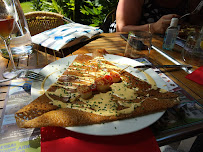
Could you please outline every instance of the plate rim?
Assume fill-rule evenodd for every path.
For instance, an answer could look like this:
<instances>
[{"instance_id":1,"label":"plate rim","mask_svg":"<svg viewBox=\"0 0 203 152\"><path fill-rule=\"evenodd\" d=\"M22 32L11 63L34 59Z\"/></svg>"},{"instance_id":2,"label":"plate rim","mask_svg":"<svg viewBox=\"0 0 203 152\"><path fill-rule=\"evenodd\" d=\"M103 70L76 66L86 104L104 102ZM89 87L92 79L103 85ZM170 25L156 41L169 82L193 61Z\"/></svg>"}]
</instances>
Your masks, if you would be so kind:
<instances>
[{"instance_id":1,"label":"plate rim","mask_svg":"<svg viewBox=\"0 0 203 152\"><path fill-rule=\"evenodd\" d=\"M163 111L154 113L146 115L140 116L133 118L126 119L113 121L114 122L108 122L100 124L96 124L84 126L64 127L67 129L71 131L88 135L105 136L110 136L121 135L130 133L138 131L147 127L151 125L157 121L159 119L160 119L165 112L165 110ZM115 133L101 133L89 132L81 130L81 128L90 127L90 128L93 127L100 125L110 124L113 123L122 121L123 122L129 122L130 119L135 119L139 121L139 119L147 119L144 117L148 117L153 115L158 115L157 118L143 127L139 127L139 128L134 130L128 131L127 130L119 133L113 132ZM43 68L41 69L39 73L44 75L44 70L48 68L56 63L60 62L69 58L72 60L71 58L75 59L78 55L71 55L73 56L68 56L64 58L62 58L51 63L47 65ZM104 59L107 56L111 57L115 57L115 56L119 58L123 58L129 60L138 64L143 65L143 64L139 62L129 58L121 56L110 54L106 54L105 56L104 54ZM35 81L33 81L34 85L33 84L31 88L31 93L32 99L36 99L36 97L33 97L33 86L36 84L34 83L39 83L39 82ZM93 53L88 53L85 55L90 55ZM161 80L161 78L157 73L157 75ZM40 85L41 85L42 81L41 83L40 81ZM39 97L41 95L40 93ZM69 64L70 65L72 62Z\"/></svg>"}]
</instances>

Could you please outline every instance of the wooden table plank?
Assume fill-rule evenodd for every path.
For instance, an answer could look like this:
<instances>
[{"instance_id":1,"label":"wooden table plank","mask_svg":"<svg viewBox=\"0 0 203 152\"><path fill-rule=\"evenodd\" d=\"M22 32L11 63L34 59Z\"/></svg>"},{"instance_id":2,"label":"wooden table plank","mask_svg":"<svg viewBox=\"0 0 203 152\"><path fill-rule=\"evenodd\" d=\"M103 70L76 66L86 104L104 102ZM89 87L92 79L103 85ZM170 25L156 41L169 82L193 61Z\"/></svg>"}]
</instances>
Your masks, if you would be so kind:
<instances>
[{"instance_id":1,"label":"wooden table plank","mask_svg":"<svg viewBox=\"0 0 203 152\"><path fill-rule=\"evenodd\" d=\"M72 55L88 53L92 52L93 50L100 49L106 49L107 53L115 54L123 56L125 50L126 42L126 41L121 38L120 35L122 33L103 33L100 37L96 39L89 42L85 45L75 51L73 47L73 51L68 50L64 50L67 55ZM161 69L163 72L177 84L186 91L194 98L202 104L203 104L203 86L196 83L185 78L187 74L185 71L181 70L175 70ZM19 67L25 68L27 69L42 68L48 64L55 61L59 59L59 58L46 53L46 51L41 52L36 50L40 49L41 51L41 48L34 48L36 49L34 53L27 58L23 59L25 60L20 60L19 65ZM154 64L175 64L161 55L161 54L154 50L151 50L148 60ZM2 74L4 70L8 60L0 56L0 62L1 60L0 69L0 78L2 78ZM172 51L168 52L164 52L167 53L178 61L181 61L180 52L176 51ZM1 96L0 101L0 117L1 119L1 115L2 109L4 105L4 100L6 96L6 93L1 93L0 96ZM182 138L186 138L190 136L198 134L201 128L201 126L197 126L192 133L192 134L186 136L182 136ZM158 37L158 39L153 39L153 44L154 44L160 48L161 48L162 44L162 39ZM8 88L9 87L0 87L0 92L7 92ZM173 140L177 140L177 136L173 136L175 137L171 138L170 142ZM161 143L165 144L164 142L168 142L169 141L161 140L164 141ZM170 136L170 132L169 134L166 134L166 136ZM186 131L186 133L188 128L183 131ZM72 52L72 54L68 53ZM178 139L181 140L181 138Z\"/></svg>"},{"instance_id":2,"label":"wooden table plank","mask_svg":"<svg viewBox=\"0 0 203 152\"><path fill-rule=\"evenodd\" d=\"M171 72L169 68L167 71L167 73L166 73L173 81L179 85L194 97L196 100L203 99L203 95L202 90L203 90L203 86L194 82L184 77L189 74L184 71L185 70L172 70ZM165 64L165 65L169 64L173 64L173 63L165 58L163 58L161 54L157 53L155 50L152 50L151 54L150 52L150 58L154 60L156 60L157 64Z\"/></svg>"},{"instance_id":3,"label":"wooden table plank","mask_svg":"<svg viewBox=\"0 0 203 152\"><path fill-rule=\"evenodd\" d=\"M92 52L93 50L100 49L106 49L107 52L113 54L123 55L124 51L125 51L126 41L123 40L120 36L121 33L116 33L110 34L103 33L101 36L93 41L91 41L83 47L72 53L72 54L85 53ZM177 70L179 71L167 71L167 75L169 75L171 79L192 95L195 99L199 100L203 98L203 92L202 94L203 86L185 78L185 76L188 74L182 70ZM35 68L41 68L54 61L58 59L49 54L47 56L45 52L38 51L35 51L33 54L23 60L20 60L19 65L19 67L32 69ZM156 61L155 64L173 64L173 63L154 50L151 50L150 56L149 60L152 62ZM0 69L1 74L4 70L7 63L6 59L0 56L1 63L0 67ZM155 38L157 39L153 39L153 44L155 44L160 47L162 46L162 38L156 37ZM180 59L180 52L178 52L170 51L169 54L175 58L175 56L179 62ZM2 78L2 75L0 75L0 78Z\"/></svg>"},{"instance_id":4,"label":"wooden table plank","mask_svg":"<svg viewBox=\"0 0 203 152\"><path fill-rule=\"evenodd\" d=\"M0 119L1 121L1 117L5 102L5 97L6 99L7 93L9 88L7 87L0 87ZM5 84L5 85L10 83L7 82L3 84Z\"/></svg>"},{"instance_id":5,"label":"wooden table plank","mask_svg":"<svg viewBox=\"0 0 203 152\"><path fill-rule=\"evenodd\" d=\"M161 38L161 37L157 35L153 35L154 40L153 38L152 43L152 44L160 50L170 56L176 60L180 63L183 64L188 64L184 62L182 58L181 51L182 53L182 47L181 47L177 45L175 45L173 50L165 50L162 48L163 42L163 38ZM194 60L192 65L195 69L198 68L195 64L195 62Z\"/></svg>"},{"instance_id":6,"label":"wooden table plank","mask_svg":"<svg viewBox=\"0 0 203 152\"><path fill-rule=\"evenodd\" d=\"M88 50L90 52L91 52L96 49L101 48L106 49L107 52L113 54L118 54L123 55L124 51L125 51L126 41L123 40L120 36L121 33L115 33L108 37L109 38L102 37L93 41L89 43L85 46ZM169 76L173 81L179 85L189 93L197 100L203 99L203 95L202 90L203 90L203 86L196 83L190 80L185 78L185 77L188 73L182 70L172 70L172 71L165 69L166 73L165 74ZM159 53L154 50L151 50L149 57L149 59L152 63L155 62L155 64L163 64L161 65L168 64L174 64L174 63L164 57ZM177 61L181 62L184 64L186 64L182 61L181 60L181 56L180 51L178 52L170 51L166 52L168 51L164 52L167 53L169 52L169 55L176 59L177 57ZM156 36L152 43L156 45L160 48L162 47L162 41L163 39ZM107 43L111 43L110 45ZM111 42L108 41L111 40ZM108 44L108 46L105 45ZM74 52L77 53L77 52L78 51ZM118 46L119 43L119 48Z\"/></svg>"}]
</instances>

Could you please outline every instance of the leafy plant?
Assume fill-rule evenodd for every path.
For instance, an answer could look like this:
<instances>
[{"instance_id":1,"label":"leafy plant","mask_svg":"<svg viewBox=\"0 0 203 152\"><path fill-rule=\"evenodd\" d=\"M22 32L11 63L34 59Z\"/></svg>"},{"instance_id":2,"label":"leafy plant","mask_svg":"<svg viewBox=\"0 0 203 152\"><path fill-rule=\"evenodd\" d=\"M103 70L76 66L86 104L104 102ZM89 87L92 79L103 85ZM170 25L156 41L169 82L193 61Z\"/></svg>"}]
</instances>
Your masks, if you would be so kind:
<instances>
[{"instance_id":1,"label":"leafy plant","mask_svg":"<svg viewBox=\"0 0 203 152\"><path fill-rule=\"evenodd\" d=\"M32 0L33 4L35 10L41 10L54 12L59 13L71 19L76 22L88 25L95 26L100 26L103 22L106 16L111 10L116 8L118 1L119 0Z\"/></svg>"},{"instance_id":2,"label":"leafy plant","mask_svg":"<svg viewBox=\"0 0 203 152\"><path fill-rule=\"evenodd\" d=\"M105 14L102 13L103 6L99 5L96 5L96 2L86 1L85 0L86 5L82 6L81 7L80 12L81 10L81 13L85 15L90 19L89 21L91 26L98 26L103 22L103 18L105 17Z\"/></svg>"},{"instance_id":3,"label":"leafy plant","mask_svg":"<svg viewBox=\"0 0 203 152\"><path fill-rule=\"evenodd\" d=\"M42 10L53 12L56 12L60 14L63 14L63 9L59 2L56 1L58 0L53 0L49 1L45 0L41 0L42 4Z\"/></svg>"},{"instance_id":4,"label":"leafy plant","mask_svg":"<svg viewBox=\"0 0 203 152\"><path fill-rule=\"evenodd\" d=\"M82 6L81 7L81 13L87 16L88 16L88 23L92 26L101 26L105 18L109 12L110 12L117 7L118 0L86 0L84 5Z\"/></svg>"},{"instance_id":5,"label":"leafy plant","mask_svg":"<svg viewBox=\"0 0 203 152\"><path fill-rule=\"evenodd\" d=\"M20 4L22 8L24 13L32 12L33 11L32 4L31 2L24 2L20 3Z\"/></svg>"},{"instance_id":6,"label":"leafy plant","mask_svg":"<svg viewBox=\"0 0 203 152\"><path fill-rule=\"evenodd\" d=\"M42 10L41 5L42 7L42 2L39 0L31 0L32 4L33 11L34 10L41 11Z\"/></svg>"}]
</instances>

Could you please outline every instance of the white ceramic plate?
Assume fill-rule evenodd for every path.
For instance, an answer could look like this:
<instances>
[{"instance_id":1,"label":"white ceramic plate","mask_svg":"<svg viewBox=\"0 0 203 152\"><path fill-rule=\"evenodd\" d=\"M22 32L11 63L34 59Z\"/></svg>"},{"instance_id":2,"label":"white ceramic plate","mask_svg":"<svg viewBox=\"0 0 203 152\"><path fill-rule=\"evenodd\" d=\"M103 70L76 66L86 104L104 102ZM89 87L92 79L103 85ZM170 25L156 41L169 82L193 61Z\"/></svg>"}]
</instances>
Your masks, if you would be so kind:
<instances>
[{"instance_id":1,"label":"white ceramic plate","mask_svg":"<svg viewBox=\"0 0 203 152\"><path fill-rule=\"evenodd\" d=\"M102 124L98 124L86 126L72 127L67 127L67 129L73 131L86 134L93 135L107 136L118 135L134 132L142 129L146 127L147 127L155 122L162 116L164 112L159 112L157 113L151 114L139 117L123 120L116 121ZM51 84L55 82L58 78L73 61L74 60L76 56L68 56L70 57L63 58L52 63L43 68L40 72L42 75L46 76L50 75L46 81L44 86L45 90L48 89ZM108 54L104 56L107 60L115 62L118 67L124 68L128 65L136 66L137 65L142 65L142 64L134 60L124 57L113 55ZM164 81L151 69L148 69L144 71L149 74L155 81L158 87L163 89L168 90L168 89ZM31 93L33 100L37 98L37 97L41 95L41 83L43 82L35 81L32 83ZM147 80L144 74L138 70L131 67L130 67L125 70L129 72L143 80Z\"/></svg>"}]
</instances>

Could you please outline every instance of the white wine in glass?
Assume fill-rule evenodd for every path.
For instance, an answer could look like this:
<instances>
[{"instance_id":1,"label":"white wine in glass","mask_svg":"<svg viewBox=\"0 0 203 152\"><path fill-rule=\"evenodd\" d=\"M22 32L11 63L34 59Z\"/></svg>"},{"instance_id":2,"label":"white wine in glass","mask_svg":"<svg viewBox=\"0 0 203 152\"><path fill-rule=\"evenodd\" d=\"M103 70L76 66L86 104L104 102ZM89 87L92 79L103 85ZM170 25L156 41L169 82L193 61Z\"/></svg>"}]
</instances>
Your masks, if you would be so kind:
<instances>
[{"instance_id":1,"label":"white wine in glass","mask_svg":"<svg viewBox=\"0 0 203 152\"><path fill-rule=\"evenodd\" d=\"M3 40L5 44L5 46L8 52L12 66L12 68L10 69L6 69L3 75L6 78L10 78L15 77L17 76L19 72L16 68L11 51L10 46L10 36L13 30L14 26L15 19L16 15L15 9L14 2L13 0L0 0L0 36Z\"/></svg>"}]
</instances>

